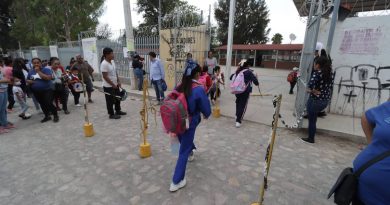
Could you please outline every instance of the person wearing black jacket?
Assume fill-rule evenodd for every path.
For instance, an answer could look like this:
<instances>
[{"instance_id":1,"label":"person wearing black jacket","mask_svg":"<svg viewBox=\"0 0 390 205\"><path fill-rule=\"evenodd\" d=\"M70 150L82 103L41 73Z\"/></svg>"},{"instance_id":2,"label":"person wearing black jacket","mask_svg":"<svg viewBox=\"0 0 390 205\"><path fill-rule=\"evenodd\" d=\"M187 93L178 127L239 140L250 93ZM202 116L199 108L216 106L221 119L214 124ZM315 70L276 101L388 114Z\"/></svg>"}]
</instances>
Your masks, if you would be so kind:
<instances>
[{"instance_id":1,"label":"person wearing black jacket","mask_svg":"<svg viewBox=\"0 0 390 205\"><path fill-rule=\"evenodd\" d=\"M143 58L141 58L138 54L133 57L132 66L134 70L134 74L136 77L138 81L138 90L141 91L142 91L143 87L144 72L145 72L143 69L143 61L142 63Z\"/></svg>"},{"instance_id":2,"label":"person wearing black jacket","mask_svg":"<svg viewBox=\"0 0 390 205\"><path fill-rule=\"evenodd\" d=\"M236 126L237 128L241 127L242 120L246 111L247 105L249 100L250 94L252 91L252 83L256 85L257 86L259 86L259 82L256 76L253 72L254 71L249 69L249 63L245 62L238 68L237 68L236 72L230 76L230 80L232 80L234 76L237 76L241 71L242 73L243 71L245 84L248 85L244 93L236 94Z\"/></svg>"}]
</instances>

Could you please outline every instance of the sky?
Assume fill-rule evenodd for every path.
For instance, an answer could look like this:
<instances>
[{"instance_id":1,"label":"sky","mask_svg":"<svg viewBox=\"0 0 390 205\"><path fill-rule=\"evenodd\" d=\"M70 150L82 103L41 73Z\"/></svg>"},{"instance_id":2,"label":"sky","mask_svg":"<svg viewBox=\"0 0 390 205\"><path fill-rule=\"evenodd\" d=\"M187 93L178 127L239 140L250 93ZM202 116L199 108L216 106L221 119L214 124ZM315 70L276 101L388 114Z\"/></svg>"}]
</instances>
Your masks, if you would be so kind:
<instances>
[{"instance_id":1,"label":"sky","mask_svg":"<svg viewBox=\"0 0 390 205\"><path fill-rule=\"evenodd\" d=\"M305 31L305 23L301 17L300 19L298 12L295 7L292 0L265 0L269 10L270 10L270 24L268 25L271 31L269 36L270 40L275 33L281 33L284 39L282 43L290 43L289 35L292 33L296 35L296 40L291 43L303 43ZM125 28L123 6L123 0L106 0L105 2L103 15L99 19L100 24L107 23L111 28L114 31ZM217 0L187 0L188 3L197 7L205 13L209 13L209 6L211 3L211 10L213 11L216 4ZM130 0L132 9L132 19L134 28L142 22L143 22L142 15L136 12L136 4L137 0ZM212 13L212 24L216 25L213 12Z\"/></svg>"}]
</instances>

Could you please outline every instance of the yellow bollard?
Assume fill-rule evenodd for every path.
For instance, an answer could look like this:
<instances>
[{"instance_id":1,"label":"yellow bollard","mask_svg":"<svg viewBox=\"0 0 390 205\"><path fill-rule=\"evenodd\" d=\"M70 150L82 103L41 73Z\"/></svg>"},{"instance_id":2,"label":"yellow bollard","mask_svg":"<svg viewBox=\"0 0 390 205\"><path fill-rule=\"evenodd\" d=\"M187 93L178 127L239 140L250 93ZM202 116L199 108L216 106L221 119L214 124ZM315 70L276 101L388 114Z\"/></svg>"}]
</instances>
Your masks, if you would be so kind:
<instances>
[{"instance_id":1,"label":"yellow bollard","mask_svg":"<svg viewBox=\"0 0 390 205\"><path fill-rule=\"evenodd\" d=\"M141 112L140 110L141 119L142 139L143 142L140 144L139 153L141 158L146 158L151 156L152 155L151 150L151 146L147 141L148 118L148 108L149 110L148 105L147 103L149 95L148 90L148 83L146 79L144 79L143 86L143 106Z\"/></svg>"},{"instance_id":2,"label":"yellow bollard","mask_svg":"<svg viewBox=\"0 0 390 205\"><path fill-rule=\"evenodd\" d=\"M94 134L93 125L92 123L85 123L84 126L84 131L85 137L90 137L94 136L95 132Z\"/></svg>"},{"instance_id":3,"label":"yellow bollard","mask_svg":"<svg viewBox=\"0 0 390 205\"><path fill-rule=\"evenodd\" d=\"M214 107L212 111L213 117L218 118L221 116L220 109L217 105L216 107Z\"/></svg>"},{"instance_id":4,"label":"yellow bollard","mask_svg":"<svg viewBox=\"0 0 390 205\"><path fill-rule=\"evenodd\" d=\"M151 145L148 143L141 143L140 146L140 157L145 158L150 157L151 155Z\"/></svg>"}]
</instances>

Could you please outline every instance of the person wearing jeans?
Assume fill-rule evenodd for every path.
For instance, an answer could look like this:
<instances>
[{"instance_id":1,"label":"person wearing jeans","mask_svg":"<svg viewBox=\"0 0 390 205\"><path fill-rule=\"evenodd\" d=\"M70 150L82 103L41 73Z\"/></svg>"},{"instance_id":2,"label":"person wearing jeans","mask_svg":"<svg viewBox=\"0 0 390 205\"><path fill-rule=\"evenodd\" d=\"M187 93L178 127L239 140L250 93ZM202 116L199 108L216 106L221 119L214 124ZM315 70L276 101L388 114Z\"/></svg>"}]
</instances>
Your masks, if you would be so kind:
<instances>
[{"instance_id":1,"label":"person wearing jeans","mask_svg":"<svg viewBox=\"0 0 390 205\"><path fill-rule=\"evenodd\" d=\"M134 74L136 77L138 81L138 90L141 91L142 91L143 87L144 72L143 68L143 64L141 60L143 60L144 59L139 56L140 55L136 55L133 57L132 66L134 70Z\"/></svg>"},{"instance_id":2,"label":"person wearing jeans","mask_svg":"<svg viewBox=\"0 0 390 205\"><path fill-rule=\"evenodd\" d=\"M3 75L3 68L0 67L1 68L0 73L0 134L7 133L8 131L8 129L12 128L13 125L9 124L7 118L7 110L8 94L7 90L8 86L8 82L9 84L11 81Z\"/></svg>"},{"instance_id":3,"label":"person wearing jeans","mask_svg":"<svg viewBox=\"0 0 390 205\"><path fill-rule=\"evenodd\" d=\"M318 115L322 110L326 108L331 98L331 93L333 85L332 72L330 65L330 61L325 57L319 57L315 63L315 69L312 74L311 78L308 84L308 88L307 92L311 94L310 95L307 104L307 109L309 124L309 132L307 138L302 138L302 140L309 143L315 143L316 124Z\"/></svg>"},{"instance_id":4,"label":"person wearing jeans","mask_svg":"<svg viewBox=\"0 0 390 205\"><path fill-rule=\"evenodd\" d=\"M158 101L160 105L161 103L164 98L164 93L163 89L162 84L165 78L165 75L164 68L160 60L156 58L156 54L154 52L150 52L149 55L151 60L150 67L150 78L155 90L156 94L157 101Z\"/></svg>"}]
</instances>

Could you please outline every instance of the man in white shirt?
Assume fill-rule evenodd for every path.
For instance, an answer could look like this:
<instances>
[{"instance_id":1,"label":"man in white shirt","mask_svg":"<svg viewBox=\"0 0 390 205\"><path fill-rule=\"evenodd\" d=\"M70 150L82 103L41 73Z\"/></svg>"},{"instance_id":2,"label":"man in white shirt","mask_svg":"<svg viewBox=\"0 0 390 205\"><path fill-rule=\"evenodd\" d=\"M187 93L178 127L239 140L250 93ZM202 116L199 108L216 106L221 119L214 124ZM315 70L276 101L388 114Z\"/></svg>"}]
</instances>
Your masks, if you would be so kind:
<instances>
[{"instance_id":1,"label":"man in white shirt","mask_svg":"<svg viewBox=\"0 0 390 205\"><path fill-rule=\"evenodd\" d=\"M208 57L206 59L204 64L208 67L208 71L207 71L209 75L213 75L213 71L214 69L218 64L217 60L214 56L213 58L213 52L211 51L208 52Z\"/></svg>"},{"instance_id":2,"label":"man in white shirt","mask_svg":"<svg viewBox=\"0 0 390 205\"><path fill-rule=\"evenodd\" d=\"M161 104L161 103L164 98L164 94L163 83L165 83L165 75L164 68L160 60L156 58L156 54L154 52L150 52L149 55L151 60L150 63L150 78L153 85L156 93L156 97L159 104Z\"/></svg>"},{"instance_id":3,"label":"man in white shirt","mask_svg":"<svg viewBox=\"0 0 390 205\"><path fill-rule=\"evenodd\" d=\"M113 50L110 48L104 48L103 51L103 55L101 64L100 69L102 73L103 79L103 89L105 93L108 93L105 95L106 101L107 109L109 116L110 119L120 119L122 115L126 115L126 113L121 111L121 107L120 104L121 100L115 96L119 96L121 84L118 76L116 70L114 60L113 62L114 57ZM113 108L115 105L115 114Z\"/></svg>"}]
</instances>

